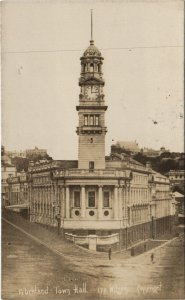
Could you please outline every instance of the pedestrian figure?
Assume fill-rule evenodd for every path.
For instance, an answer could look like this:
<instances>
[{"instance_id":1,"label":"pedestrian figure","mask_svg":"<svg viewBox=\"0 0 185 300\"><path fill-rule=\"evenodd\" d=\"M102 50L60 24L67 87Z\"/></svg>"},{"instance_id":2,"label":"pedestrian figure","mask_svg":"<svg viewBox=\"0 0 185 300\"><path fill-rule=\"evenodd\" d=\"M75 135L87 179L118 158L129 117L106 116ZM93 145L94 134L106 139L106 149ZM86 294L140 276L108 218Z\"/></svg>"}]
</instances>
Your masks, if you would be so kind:
<instances>
[{"instance_id":1,"label":"pedestrian figure","mask_svg":"<svg viewBox=\"0 0 185 300\"><path fill-rule=\"evenodd\" d=\"M109 248L108 253L109 260L111 260L111 256L112 252L111 248Z\"/></svg>"},{"instance_id":2,"label":"pedestrian figure","mask_svg":"<svg viewBox=\"0 0 185 300\"><path fill-rule=\"evenodd\" d=\"M144 244L144 250L146 253L146 244Z\"/></svg>"},{"instance_id":3,"label":"pedestrian figure","mask_svg":"<svg viewBox=\"0 0 185 300\"><path fill-rule=\"evenodd\" d=\"M154 254L152 252L151 257L151 261L153 264L154 260Z\"/></svg>"}]
</instances>

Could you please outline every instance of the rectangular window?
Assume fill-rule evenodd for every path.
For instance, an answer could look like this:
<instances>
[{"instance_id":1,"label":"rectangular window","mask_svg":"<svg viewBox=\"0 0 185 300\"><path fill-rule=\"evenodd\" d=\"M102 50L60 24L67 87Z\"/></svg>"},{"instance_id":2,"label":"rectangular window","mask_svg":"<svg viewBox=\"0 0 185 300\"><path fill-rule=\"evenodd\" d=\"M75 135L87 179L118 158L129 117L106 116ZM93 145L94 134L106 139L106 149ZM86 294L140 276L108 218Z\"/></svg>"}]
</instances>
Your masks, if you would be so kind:
<instances>
[{"instance_id":1,"label":"rectangular window","mask_svg":"<svg viewBox=\"0 0 185 300\"><path fill-rule=\"evenodd\" d=\"M74 191L74 207L80 207L80 191Z\"/></svg>"},{"instance_id":2,"label":"rectangular window","mask_svg":"<svg viewBox=\"0 0 185 300\"><path fill-rule=\"evenodd\" d=\"M105 207L109 207L110 205L109 201L110 199L110 195L109 191L104 191L103 196L103 206Z\"/></svg>"},{"instance_id":3,"label":"rectangular window","mask_svg":"<svg viewBox=\"0 0 185 300\"><path fill-rule=\"evenodd\" d=\"M87 126L88 126L88 115L84 115L84 125Z\"/></svg>"},{"instance_id":4,"label":"rectangular window","mask_svg":"<svg viewBox=\"0 0 185 300\"><path fill-rule=\"evenodd\" d=\"M94 170L94 161L90 161L89 164L89 170Z\"/></svg>"},{"instance_id":5,"label":"rectangular window","mask_svg":"<svg viewBox=\"0 0 185 300\"><path fill-rule=\"evenodd\" d=\"M97 114L95 117L95 126L98 126L99 124L99 116Z\"/></svg>"},{"instance_id":6,"label":"rectangular window","mask_svg":"<svg viewBox=\"0 0 185 300\"><path fill-rule=\"evenodd\" d=\"M88 207L95 207L95 192L94 191L90 191L89 193L88 191Z\"/></svg>"},{"instance_id":7,"label":"rectangular window","mask_svg":"<svg viewBox=\"0 0 185 300\"><path fill-rule=\"evenodd\" d=\"M90 115L90 126L93 126L94 124L94 116L92 115Z\"/></svg>"}]
</instances>

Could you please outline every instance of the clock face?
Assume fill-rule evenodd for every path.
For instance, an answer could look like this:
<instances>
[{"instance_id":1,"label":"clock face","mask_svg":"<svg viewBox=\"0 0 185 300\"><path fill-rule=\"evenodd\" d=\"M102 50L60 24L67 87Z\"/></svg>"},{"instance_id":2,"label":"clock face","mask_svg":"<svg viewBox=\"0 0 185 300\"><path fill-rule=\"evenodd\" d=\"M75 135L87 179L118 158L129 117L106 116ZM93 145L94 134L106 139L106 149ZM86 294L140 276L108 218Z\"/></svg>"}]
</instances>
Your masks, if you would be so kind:
<instances>
[{"instance_id":1,"label":"clock face","mask_svg":"<svg viewBox=\"0 0 185 300\"><path fill-rule=\"evenodd\" d=\"M87 85L85 88L85 95L88 99L93 100L95 100L97 97L99 93L99 87L98 85L94 85L90 86L92 85Z\"/></svg>"},{"instance_id":2,"label":"clock face","mask_svg":"<svg viewBox=\"0 0 185 300\"><path fill-rule=\"evenodd\" d=\"M97 93L98 95L99 91L99 86L97 85L93 85L92 87L92 91L93 93Z\"/></svg>"}]
</instances>

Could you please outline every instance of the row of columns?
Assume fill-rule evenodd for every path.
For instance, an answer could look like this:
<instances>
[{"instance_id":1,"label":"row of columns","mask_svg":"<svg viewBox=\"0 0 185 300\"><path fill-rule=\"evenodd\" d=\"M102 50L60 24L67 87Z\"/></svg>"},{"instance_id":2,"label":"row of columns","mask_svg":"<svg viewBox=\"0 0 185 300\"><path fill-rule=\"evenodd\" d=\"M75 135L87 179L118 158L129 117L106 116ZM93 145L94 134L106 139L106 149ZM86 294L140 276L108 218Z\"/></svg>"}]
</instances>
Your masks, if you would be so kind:
<instances>
[{"instance_id":1,"label":"row of columns","mask_svg":"<svg viewBox=\"0 0 185 300\"><path fill-rule=\"evenodd\" d=\"M130 214L131 214L130 216L132 225L133 224L139 222L146 222L148 221L149 213L149 207L147 206L143 206L145 207L141 207L135 208L137 207L131 208Z\"/></svg>"},{"instance_id":2,"label":"row of columns","mask_svg":"<svg viewBox=\"0 0 185 300\"><path fill-rule=\"evenodd\" d=\"M52 203L58 208L58 212L62 218L70 219L70 186L68 185L64 186L60 186L56 185L47 187L29 187L29 200L33 207L33 199L35 203L35 201L44 202L46 206ZM129 190L123 186L115 185L113 191L113 199L112 203L113 215L113 219L118 220L116 219L128 218L127 207L129 200ZM99 184L98 189L98 197L97 201L98 219L102 219L103 215L103 186ZM86 192L85 185L81 185L81 218L85 218L86 212Z\"/></svg>"},{"instance_id":3,"label":"row of columns","mask_svg":"<svg viewBox=\"0 0 185 300\"><path fill-rule=\"evenodd\" d=\"M123 191L123 187L121 186L115 186L114 188L113 207L113 213L114 219L119 219L123 218L123 206L126 205L125 194ZM102 218L103 206L103 186L99 185L101 186L98 186L98 197L97 201L98 207L98 219L100 219ZM81 188L81 217L84 218L85 218L86 208L86 199L85 186L82 185ZM66 218L70 218L70 199L69 186L66 186L65 190L66 214Z\"/></svg>"},{"instance_id":4,"label":"row of columns","mask_svg":"<svg viewBox=\"0 0 185 300\"><path fill-rule=\"evenodd\" d=\"M82 63L82 67L81 69L82 73L87 72L93 72L91 71L96 72L100 72L101 74L102 70L101 63L95 62L91 63L93 62L85 62L87 63Z\"/></svg>"},{"instance_id":5,"label":"row of columns","mask_svg":"<svg viewBox=\"0 0 185 300\"><path fill-rule=\"evenodd\" d=\"M143 188L139 187L135 188L133 186L130 190L132 202L131 204L141 203L145 203L149 201L149 192L148 188Z\"/></svg>"}]
</instances>

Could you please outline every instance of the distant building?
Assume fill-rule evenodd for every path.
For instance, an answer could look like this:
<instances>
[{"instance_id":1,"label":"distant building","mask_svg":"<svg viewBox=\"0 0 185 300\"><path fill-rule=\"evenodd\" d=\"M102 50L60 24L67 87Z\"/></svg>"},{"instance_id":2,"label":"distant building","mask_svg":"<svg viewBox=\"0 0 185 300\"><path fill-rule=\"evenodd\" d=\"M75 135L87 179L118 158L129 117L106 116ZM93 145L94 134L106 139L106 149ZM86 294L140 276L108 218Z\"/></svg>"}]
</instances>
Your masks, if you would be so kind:
<instances>
[{"instance_id":1,"label":"distant building","mask_svg":"<svg viewBox=\"0 0 185 300\"><path fill-rule=\"evenodd\" d=\"M160 150L157 150L150 148L145 147L141 149L141 153L146 156L149 157L156 157L161 155L162 153L169 152L169 150L166 150L165 147L161 147Z\"/></svg>"},{"instance_id":2,"label":"distant building","mask_svg":"<svg viewBox=\"0 0 185 300\"><path fill-rule=\"evenodd\" d=\"M10 157L11 158L17 157L24 158L29 158L33 156L38 156L45 157L47 154L47 150L45 149L40 149L37 147L33 148L35 149L27 149L23 151L22 150L18 151L17 150L9 151L4 151L6 155Z\"/></svg>"},{"instance_id":3,"label":"distant building","mask_svg":"<svg viewBox=\"0 0 185 300\"><path fill-rule=\"evenodd\" d=\"M117 141L115 145L114 143L111 147L111 153L120 153L125 152L131 154L136 154L140 152L140 149L137 142L135 141Z\"/></svg>"},{"instance_id":4,"label":"distant building","mask_svg":"<svg viewBox=\"0 0 185 300\"><path fill-rule=\"evenodd\" d=\"M10 164L2 164L1 171L1 186L2 202L2 206L6 206L8 199L9 187L7 181L7 180L9 177L13 177L17 175L16 167Z\"/></svg>"},{"instance_id":5,"label":"distant building","mask_svg":"<svg viewBox=\"0 0 185 300\"><path fill-rule=\"evenodd\" d=\"M185 201L184 196L183 194L176 191L176 192L173 193L173 197L175 200L176 209L176 213L178 220L178 222L184 224L185 218Z\"/></svg>"},{"instance_id":6,"label":"distant building","mask_svg":"<svg viewBox=\"0 0 185 300\"><path fill-rule=\"evenodd\" d=\"M148 148L144 147L141 151L144 156L151 157L155 157L159 156L159 150L155 150L151 148Z\"/></svg>"},{"instance_id":7,"label":"distant building","mask_svg":"<svg viewBox=\"0 0 185 300\"><path fill-rule=\"evenodd\" d=\"M171 183L178 184L183 183L185 179L185 171L183 170L171 170L167 173L166 174L166 175L169 179Z\"/></svg>"},{"instance_id":8,"label":"distant building","mask_svg":"<svg viewBox=\"0 0 185 300\"><path fill-rule=\"evenodd\" d=\"M2 165L8 165L6 166L11 165L11 160L10 156L6 155L4 155L1 157L1 161Z\"/></svg>"},{"instance_id":9,"label":"distant building","mask_svg":"<svg viewBox=\"0 0 185 300\"><path fill-rule=\"evenodd\" d=\"M15 150L11 151L5 151L6 155L7 155L11 158L17 157L26 158L26 151L21 151L23 150L17 151L18 150Z\"/></svg>"},{"instance_id":10,"label":"distant building","mask_svg":"<svg viewBox=\"0 0 185 300\"><path fill-rule=\"evenodd\" d=\"M40 149L37 147L33 148L35 149L27 149L26 152L26 157L28 158L34 156L38 156L45 157L47 154L47 150L45 149Z\"/></svg>"},{"instance_id":11,"label":"distant building","mask_svg":"<svg viewBox=\"0 0 185 300\"><path fill-rule=\"evenodd\" d=\"M185 190L184 192L185 180L185 171L183 170L170 170L169 172L165 174L169 179L172 187L172 189L174 192L177 191L184 194Z\"/></svg>"},{"instance_id":12,"label":"distant building","mask_svg":"<svg viewBox=\"0 0 185 300\"><path fill-rule=\"evenodd\" d=\"M5 207L10 208L13 210L20 212L22 215L27 217L28 215L29 200L28 195L29 197L28 189L28 185L27 174L23 171L21 171L21 172L16 175L18 176L9 176L8 180L7 178L8 188L8 196L6 199Z\"/></svg>"},{"instance_id":13,"label":"distant building","mask_svg":"<svg viewBox=\"0 0 185 300\"><path fill-rule=\"evenodd\" d=\"M11 176L16 176L17 173L16 168L11 162L11 158L6 154L6 151L4 146L1 146L1 187L2 203L1 201L2 206L4 206L6 205L6 201L8 198L8 191L9 187L8 186L7 179Z\"/></svg>"},{"instance_id":14,"label":"distant building","mask_svg":"<svg viewBox=\"0 0 185 300\"><path fill-rule=\"evenodd\" d=\"M161 155L161 154L166 152L170 152L170 150L169 149L165 149L165 147L161 147L159 151L159 155Z\"/></svg>"}]
</instances>

